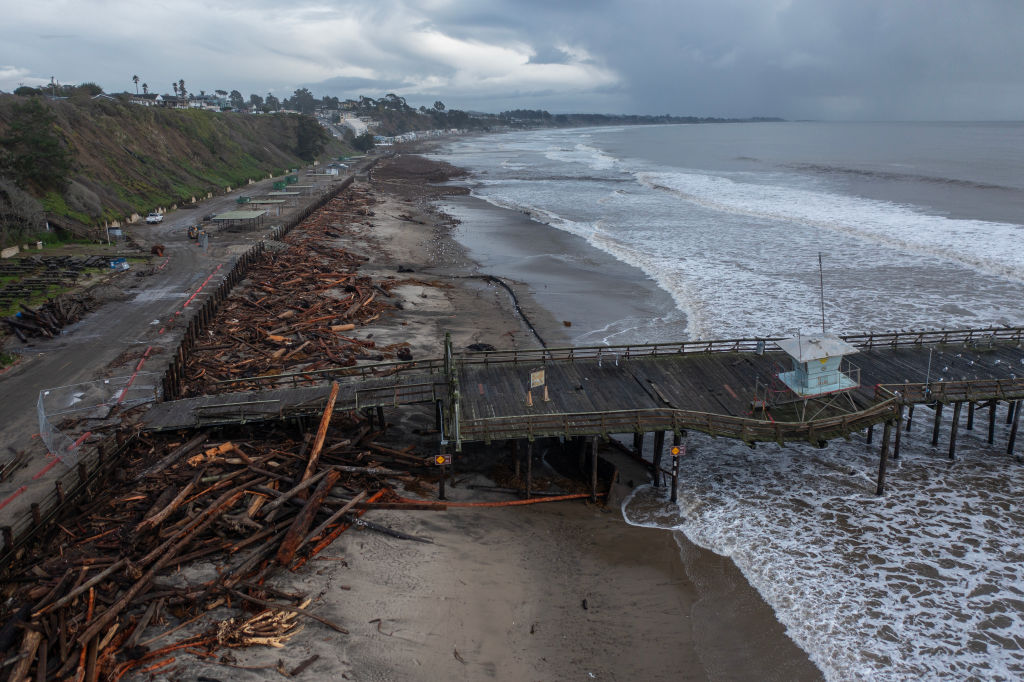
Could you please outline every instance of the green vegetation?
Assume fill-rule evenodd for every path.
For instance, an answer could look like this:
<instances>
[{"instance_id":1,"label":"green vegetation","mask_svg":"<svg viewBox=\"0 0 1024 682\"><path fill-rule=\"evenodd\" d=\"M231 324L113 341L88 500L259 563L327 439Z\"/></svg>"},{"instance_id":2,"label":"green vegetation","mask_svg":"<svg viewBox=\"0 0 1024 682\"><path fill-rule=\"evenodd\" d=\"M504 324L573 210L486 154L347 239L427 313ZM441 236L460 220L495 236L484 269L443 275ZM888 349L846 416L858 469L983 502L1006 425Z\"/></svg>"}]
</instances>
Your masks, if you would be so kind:
<instances>
[{"instance_id":1,"label":"green vegetation","mask_svg":"<svg viewBox=\"0 0 1024 682\"><path fill-rule=\"evenodd\" d=\"M6 132L0 139L0 174L12 177L19 187L28 191L37 190L62 189L66 186L71 164L70 156L57 125L57 117L37 98L30 98L22 103L14 104L11 108L11 117Z\"/></svg>"},{"instance_id":2,"label":"green vegetation","mask_svg":"<svg viewBox=\"0 0 1024 682\"><path fill-rule=\"evenodd\" d=\"M45 212L66 216L85 225L98 225L173 204L187 204L228 187L235 187L314 160L326 152L335 155L348 149L333 139L314 118L298 115L259 116L194 109L181 110L139 106L116 100L73 96L66 100L50 101L41 96L4 96L0 96L0 227L3 241L19 239L39 229ZM87 84L74 88L86 95L95 89ZM174 84L177 93L185 91L183 79ZM30 89L34 95L48 94L48 89Z\"/></svg>"},{"instance_id":3,"label":"green vegetation","mask_svg":"<svg viewBox=\"0 0 1024 682\"><path fill-rule=\"evenodd\" d=\"M0 352L0 368L5 368L13 365L17 360L19 356L12 354L4 352Z\"/></svg>"}]
</instances>

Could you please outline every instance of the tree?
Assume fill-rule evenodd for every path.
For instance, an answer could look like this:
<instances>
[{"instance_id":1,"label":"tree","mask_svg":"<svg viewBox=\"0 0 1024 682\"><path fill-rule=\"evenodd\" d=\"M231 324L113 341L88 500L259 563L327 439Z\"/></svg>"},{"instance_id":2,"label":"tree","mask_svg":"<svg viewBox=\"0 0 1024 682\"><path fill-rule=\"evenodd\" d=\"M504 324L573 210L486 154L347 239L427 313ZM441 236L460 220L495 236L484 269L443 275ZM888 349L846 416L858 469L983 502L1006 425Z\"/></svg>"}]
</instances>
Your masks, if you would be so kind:
<instances>
[{"instance_id":1,"label":"tree","mask_svg":"<svg viewBox=\"0 0 1024 682\"><path fill-rule=\"evenodd\" d=\"M186 99L186 93L185 82L183 79L179 79L178 84L178 94L181 99Z\"/></svg>"},{"instance_id":2,"label":"tree","mask_svg":"<svg viewBox=\"0 0 1024 682\"><path fill-rule=\"evenodd\" d=\"M148 91L149 87L147 83L143 83L142 86L143 94L148 94Z\"/></svg>"},{"instance_id":3,"label":"tree","mask_svg":"<svg viewBox=\"0 0 1024 682\"><path fill-rule=\"evenodd\" d=\"M22 85L14 90L14 95L25 96L35 96L40 94L40 92L37 88L33 88L29 86Z\"/></svg>"},{"instance_id":4,"label":"tree","mask_svg":"<svg viewBox=\"0 0 1024 682\"><path fill-rule=\"evenodd\" d=\"M368 132L355 137L352 141L352 145L357 151L367 152L375 146L374 135Z\"/></svg>"},{"instance_id":5,"label":"tree","mask_svg":"<svg viewBox=\"0 0 1024 682\"><path fill-rule=\"evenodd\" d=\"M275 97L272 93L268 93L268 94L265 100L264 111L276 111L280 109L281 105L279 99Z\"/></svg>"},{"instance_id":6,"label":"tree","mask_svg":"<svg viewBox=\"0 0 1024 682\"><path fill-rule=\"evenodd\" d=\"M324 127L312 117L300 116L298 122L296 132L296 144L295 151L296 155L308 162L312 162L323 150L330 138Z\"/></svg>"},{"instance_id":7,"label":"tree","mask_svg":"<svg viewBox=\"0 0 1024 682\"><path fill-rule=\"evenodd\" d=\"M222 97L227 97L228 93L226 90L218 89L217 88L214 92L218 95Z\"/></svg>"},{"instance_id":8,"label":"tree","mask_svg":"<svg viewBox=\"0 0 1024 682\"><path fill-rule=\"evenodd\" d=\"M71 169L71 157L62 138L57 129L55 114L38 99L34 98L11 107L12 117L5 137L0 138L0 144L7 153L8 162L12 175L19 186L43 190L63 188L67 181L67 176Z\"/></svg>"},{"instance_id":9,"label":"tree","mask_svg":"<svg viewBox=\"0 0 1024 682\"><path fill-rule=\"evenodd\" d=\"M292 98L294 108L301 113L310 115L314 113L316 106L316 101L312 93L307 88L302 88L294 91Z\"/></svg>"},{"instance_id":10,"label":"tree","mask_svg":"<svg viewBox=\"0 0 1024 682\"><path fill-rule=\"evenodd\" d=\"M86 94L91 97L103 93L102 87L93 82L86 82L79 85L74 90L75 94L82 93Z\"/></svg>"},{"instance_id":11,"label":"tree","mask_svg":"<svg viewBox=\"0 0 1024 682\"><path fill-rule=\"evenodd\" d=\"M177 98L178 95L178 87L177 83L172 83L172 88L174 93Z\"/></svg>"},{"instance_id":12,"label":"tree","mask_svg":"<svg viewBox=\"0 0 1024 682\"><path fill-rule=\"evenodd\" d=\"M138 95L139 83L140 79L138 75L133 75L132 79L135 84L137 93Z\"/></svg>"},{"instance_id":13,"label":"tree","mask_svg":"<svg viewBox=\"0 0 1024 682\"><path fill-rule=\"evenodd\" d=\"M240 92L236 90L232 90L229 97L231 105L234 109L239 109L243 108L244 104L244 99Z\"/></svg>"},{"instance_id":14,"label":"tree","mask_svg":"<svg viewBox=\"0 0 1024 682\"><path fill-rule=\"evenodd\" d=\"M434 102L433 107L436 111L440 112L444 112L446 108L443 102L439 100Z\"/></svg>"},{"instance_id":15,"label":"tree","mask_svg":"<svg viewBox=\"0 0 1024 682\"><path fill-rule=\"evenodd\" d=\"M254 111L261 110L264 101L263 98L256 94L251 94L249 100L250 106Z\"/></svg>"}]
</instances>

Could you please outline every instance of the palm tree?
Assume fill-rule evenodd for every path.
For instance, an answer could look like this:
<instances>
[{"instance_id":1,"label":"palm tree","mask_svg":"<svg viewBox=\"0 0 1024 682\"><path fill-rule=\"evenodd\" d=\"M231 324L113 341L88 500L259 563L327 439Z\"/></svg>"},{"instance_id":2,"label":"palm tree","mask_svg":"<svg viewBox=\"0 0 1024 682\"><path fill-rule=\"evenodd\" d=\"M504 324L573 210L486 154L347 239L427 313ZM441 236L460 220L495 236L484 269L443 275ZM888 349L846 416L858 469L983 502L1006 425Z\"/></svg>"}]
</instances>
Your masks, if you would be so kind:
<instances>
[{"instance_id":1,"label":"palm tree","mask_svg":"<svg viewBox=\"0 0 1024 682\"><path fill-rule=\"evenodd\" d=\"M133 75L132 79L135 84L137 93L138 95L138 86L140 79L138 75Z\"/></svg>"},{"instance_id":2,"label":"palm tree","mask_svg":"<svg viewBox=\"0 0 1024 682\"><path fill-rule=\"evenodd\" d=\"M148 85L147 83L143 83L142 86L143 94L148 94Z\"/></svg>"}]
</instances>

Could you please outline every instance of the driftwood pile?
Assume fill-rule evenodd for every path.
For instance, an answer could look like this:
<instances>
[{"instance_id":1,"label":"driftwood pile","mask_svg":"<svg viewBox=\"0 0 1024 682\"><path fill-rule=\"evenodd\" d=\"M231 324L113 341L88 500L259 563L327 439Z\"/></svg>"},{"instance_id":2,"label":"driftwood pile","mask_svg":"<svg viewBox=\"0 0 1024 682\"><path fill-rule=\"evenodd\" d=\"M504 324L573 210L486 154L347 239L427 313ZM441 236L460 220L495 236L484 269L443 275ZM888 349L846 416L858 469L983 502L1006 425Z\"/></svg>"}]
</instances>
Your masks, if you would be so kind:
<instances>
[{"instance_id":1,"label":"driftwood pile","mask_svg":"<svg viewBox=\"0 0 1024 682\"><path fill-rule=\"evenodd\" d=\"M284 239L290 249L268 252L265 259L249 268L247 280L221 305L205 336L187 360L185 396L243 388L215 382L263 375L316 370L322 367L353 366L359 361L412 360L407 343L379 347L372 339L356 338L361 329L402 304L390 292L397 286L417 280L377 279L358 274L358 269L368 258L332 245L330 240L351 234L372 212L373 196L353 191L328 203Z\"/></svg>"},{"instance_id":2,"label":"driftwood pile","mask_svg":"<svg viewBox=\"0 0 1024 682\"><path fill-rule=\"evenodd\" d=\"M35 309L20 303L21 312L17 315L3 319L10 330L23 342L27 342L27 337L53 337L60 334L62 328L77 321L96 304L94 300L88 293L73 293L59 295Z\"/></svg>"},{"instance_id":3,"label":"driftwood pile","mask_svg":"<svg viewBox=\"0 0 1024 682\"><path fill-rule=\"evenodd\" d=\"M71 512L58 519L51 536L24 551L0 581L5 591L3 627L0 631L0 663L9 679L118 679L130 670L172 672L176 657L188 652L215 662L218 648L256 645L283 646L302 626L309 623L346 634L345 628L321 615L305 595L277 590L269 583L277 572L300 569L353 524L402 538L424 541L358 518L366 509L395 506L380 501L389 489L389 479L417 485L409 470L420 470L423 460L408 450L392 450L376 444L372 425L353 412L331 418L337 387L336 383L316 433L294 438L275 430L250 440L201 433L184 442L140 437L127 467L95 487ZM293 675L309 664L308 660L292 670Z\"/></svg>"}]
</instances>

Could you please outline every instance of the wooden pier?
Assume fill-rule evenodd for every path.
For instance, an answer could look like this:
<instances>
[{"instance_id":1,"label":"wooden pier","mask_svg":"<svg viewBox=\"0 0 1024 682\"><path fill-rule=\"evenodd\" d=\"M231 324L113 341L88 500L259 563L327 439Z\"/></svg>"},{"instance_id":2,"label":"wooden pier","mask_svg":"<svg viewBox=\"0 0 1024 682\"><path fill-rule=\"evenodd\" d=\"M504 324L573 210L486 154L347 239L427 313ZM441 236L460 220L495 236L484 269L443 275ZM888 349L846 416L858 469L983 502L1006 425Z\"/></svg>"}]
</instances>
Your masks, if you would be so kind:
<instances>
[{"instance_id":1,"label":"wooden pier","mask_svg":"<svg viewBox=\"0 0 1024 682\"><path fill-rule=\"evenodd\" d=\"M656 433L655 467L668 431L678 440L691 430L740 440L752 446L759 442L807 442L821 446L831 439L867 431L869 443L876 425L884 425L877 492L884 492L886 459L899 456L900 433L910 426L915 405L927 405L934 411L933 446L938 444L943 406L954 408L948 455L954 457L962 407L968 405L967 429L972 429L976 408L986 409L991 444L999 402L1009 404L1007 424L1012 424L1007 451L1013 451L1019 412L1015 407L1024 396L1024 328L983 329L842 336L857 349L858 388L809 398L789 394L777 381L787 359L773 337L621 346L605 346L456 353L448 342L444 359L252 378L231 382L232 389L260 387L260 391L235 392L163 404L151 410L147 427L154 430L312 415L323 409L327 391L321 382L348 374L337 405L342 409L364 409L432 402L438 407L441 452L456 453L468 442L533 441L539 438L607 438L615 434L632 434L641 445L644 433Z\"/></svg>"}]
</instances>

